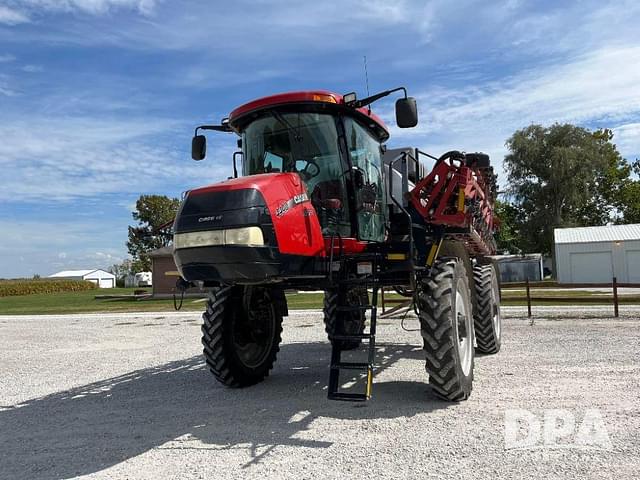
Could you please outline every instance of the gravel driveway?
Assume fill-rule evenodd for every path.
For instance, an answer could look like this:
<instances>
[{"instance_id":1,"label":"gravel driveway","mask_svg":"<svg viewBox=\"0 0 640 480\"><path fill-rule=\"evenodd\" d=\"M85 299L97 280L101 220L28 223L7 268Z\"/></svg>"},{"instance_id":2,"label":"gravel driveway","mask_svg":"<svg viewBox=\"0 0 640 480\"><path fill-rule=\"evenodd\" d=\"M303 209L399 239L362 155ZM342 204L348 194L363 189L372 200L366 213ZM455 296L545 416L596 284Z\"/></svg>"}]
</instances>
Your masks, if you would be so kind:
<instances>
[{"instance_id":1,"label":"gravel driveway","mask_svg":"<svg viewBox=\"0 0 640 480\"><path fill-rule=\"evenodd\" d=\"M202 365L198 313L120 314L19 317L0 316L0 478L51 479L76 477L165 479L212 478L435 478L640 478L640 308L622 307L620 319L609 318L611 308L535 308L536 320L532 326L521 308L505 308L503 350L496 356L476 357L474 390L469 401L454 405L435 399L427 383L419 334L402 330L396 320L383 320L379 326L378 364L372 400L366 403L331 402L325 398L330 350L318 312L294 312L285 322L283 343L276 367L265 383L245 390L221 388ZM578 447L570 433L560 448L540 442L528 449L505 448L505 411L526 410L545 427L544 414L559 409L576 420L574 434L589 410L599 412L609 448ZM408 318L404 327L415 329L417 320Z\"/></svg>"}]
</instances>

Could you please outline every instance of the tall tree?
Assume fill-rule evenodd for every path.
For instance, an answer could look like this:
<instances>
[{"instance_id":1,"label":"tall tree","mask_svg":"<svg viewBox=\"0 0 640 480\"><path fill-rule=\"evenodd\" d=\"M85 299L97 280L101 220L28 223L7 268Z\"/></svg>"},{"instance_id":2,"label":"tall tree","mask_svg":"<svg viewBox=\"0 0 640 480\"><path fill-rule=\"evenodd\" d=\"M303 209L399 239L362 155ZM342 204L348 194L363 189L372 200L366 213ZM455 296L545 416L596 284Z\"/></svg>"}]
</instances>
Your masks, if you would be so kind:
<instances>
[{"instance_id":1,"label":"tall tree","mask_svg":"<svg viewBox=\"0 0 640 480\"><path fill-rule=\"evenodd\" d=\"M496 236L497 252L508 252L512 254L520 253L522 250L520 237L519 218L520 214L519 210L514 204L507 201L496 199L494 207L496 215L500 223Z\"/></svg>"},{"instance_id":2,"label":"tall tree","mask_svg":"<svg viewBox=\"0 0 640 480\"><path fill-rule=\"evenodd\" d=\"M160 195L143 195L136 201L136 211L132 212L133 219L138 222L138 226L129 226L127 248L133 259L133 270L137 272L150 270L152 265L148 254L153 250L166 246L171 242L171 235L163 227L175 218L180 203L178 199Z\"/></svg>"},{"instance_id":3,"label":"tall tree","mask_svg":"<svg viewBox=\"0 0 640 480\"><path fill-rule=\"evenodd\" d=\"M612 143L612 133L608 130L591 131L569 124L555 124L550 127L532 125L516 132L505 142L510 152L505 158L505 169L508 175L509 191L520 213L519 224L521 248L525 251L551 254L553 244L553 229L559 227L601 225L611 220L616 210L616 203L620 202L619 190L629 174L628 165L621 157Z\"/></svg>"}]
</instances>

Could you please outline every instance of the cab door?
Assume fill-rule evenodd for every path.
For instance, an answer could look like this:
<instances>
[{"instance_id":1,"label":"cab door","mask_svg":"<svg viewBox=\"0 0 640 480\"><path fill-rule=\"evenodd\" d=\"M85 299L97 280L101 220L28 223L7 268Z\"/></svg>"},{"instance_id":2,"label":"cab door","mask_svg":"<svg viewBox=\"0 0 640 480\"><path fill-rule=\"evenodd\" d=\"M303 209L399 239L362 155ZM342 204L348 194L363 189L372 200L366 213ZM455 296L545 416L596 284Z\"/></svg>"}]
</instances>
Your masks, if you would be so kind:
<instances>
[{"instance_id":1,"label":"cab door","mask_svg":"<svg viewBox=\"0 0 640 480\"><path fill-rule=\"evenodd\" d=\"M384 198L382 168L382 156L380 142L363 126L352 118L345 118L345 136L355 181L354 189L355 197L355 208L357 219L357 231L358 239L373 242L381 242L385 241L386 210L384 206Z\"/></svg>"}]
</instances>

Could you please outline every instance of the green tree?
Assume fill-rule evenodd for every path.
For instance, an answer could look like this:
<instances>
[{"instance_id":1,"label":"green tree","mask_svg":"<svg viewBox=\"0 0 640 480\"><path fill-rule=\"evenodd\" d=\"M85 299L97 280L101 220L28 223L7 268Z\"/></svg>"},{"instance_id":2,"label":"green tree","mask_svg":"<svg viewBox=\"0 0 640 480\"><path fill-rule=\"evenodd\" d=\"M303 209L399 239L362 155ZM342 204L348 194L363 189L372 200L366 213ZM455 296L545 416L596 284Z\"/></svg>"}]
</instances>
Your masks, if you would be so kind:
<instances>
[{"instance_id":1,"label":"green tree","mask_svg":"<svg viewBox=\"0 0 640 480\"><path fill-rule=\"evenodd\" d=\"M494 207L496 215L500 223L496 236L497 252L508 252L512 254L521 253L519 227L519 217L520 213L517 207L513 204L507 201L496 199Z\"/></svg>"},{"instance_id":2,"label":"green tree","mask_svg":"<svg viewBox=\"0 0 640 480\"><path fill-rule=\"evenodd\" d=\"M553 229L559 227L601 225L611 220L619 207L624 183L630 172L628 165L611 142L613 136L609 130L590 131L584 128L568 124L555 124L550 127L535 125L517 131L505 142L510 152L505 158L505 168L508 177L509 191L518 212L519 247L526 252L552 253L553 239Z\"/></svg>"},{"instance_id":3,"label":"green tree","mask_svg":"<svg viewBox=\"0 0 640 480\"><path fill-rule=\"evenodd\" d=\"M171 240L171 236L166 225L175 218L180 203L178 199L160 195L143 195L136 201L136 211L132 212L133 219L138 222L138 226L129 226L127 246L133 261L133 271L137 272L150 270L152 265L148 253L169 244Z\"/></svg>"}]
</instances>

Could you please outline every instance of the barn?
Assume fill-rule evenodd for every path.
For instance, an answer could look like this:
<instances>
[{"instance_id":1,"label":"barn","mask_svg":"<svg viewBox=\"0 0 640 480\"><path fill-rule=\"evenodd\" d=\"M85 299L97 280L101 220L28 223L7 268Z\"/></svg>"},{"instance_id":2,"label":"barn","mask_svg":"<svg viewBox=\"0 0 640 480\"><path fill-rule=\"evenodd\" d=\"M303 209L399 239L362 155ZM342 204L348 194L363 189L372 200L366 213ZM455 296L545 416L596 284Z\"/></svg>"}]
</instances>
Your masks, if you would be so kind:
<instances>
[{"instance_id":1,"label":"barn","mask_svg":"<svg viewBox=\"0 0 640 480\"><path fill-rule=\"evenodd\" d=\"M100 269L86 269L84 270L70 270L58 272L49 276L49 278L62 278L74 280L85 280L96 284L100 288L114 288L116 285L116 280L115 275Z\"/></svg>"},{"instance_id":2,"label":"barn","mask_svg":"<svg viewBox=\"0 0 640 480\"><path fill-rule=\"evenodd\" d=\"M620 283L640 283L640 224L612 225L593 227L565 228L554 230L554 237L557 279L559 283L600 283L611 282L614 276Z\"/></svg>"}]
</instances>

